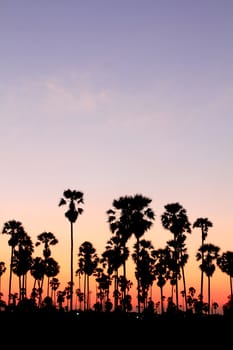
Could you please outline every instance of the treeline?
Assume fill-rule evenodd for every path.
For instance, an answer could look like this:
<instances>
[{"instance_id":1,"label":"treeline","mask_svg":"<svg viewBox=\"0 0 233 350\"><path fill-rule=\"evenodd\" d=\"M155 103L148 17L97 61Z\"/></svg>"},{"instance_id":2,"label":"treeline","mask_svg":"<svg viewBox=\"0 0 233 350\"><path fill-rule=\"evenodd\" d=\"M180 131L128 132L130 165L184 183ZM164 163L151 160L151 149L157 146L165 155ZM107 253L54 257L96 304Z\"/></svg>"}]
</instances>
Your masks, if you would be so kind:
<instances>
[{"instance_id":1,"label":"treeline","mask_svg":"<svg viewBox=\"0 0 233 350\"><path fill-rule=\"evenodd\" d=\"M20 221L12 220L4 223L2 233L9 235L8 245L11 251L8 291L8 301L4 300L3 295L0 289L0 304L1 310L12 310L21 308L40 309L55 309L69 311L77 310L86 311L121 311L127 313L132 311L132 298L130 293L133 283L127 277L127 261L131 257L135 265L135 276L137 295L137 314L160 314L180 312L179 299L181 294L184 302L183 312L194 314L210 314L217 311L218 303L211 303L211 281L217 265L221 271L229 276L230 285L229 302L224 305L224 313L232 309L232 299L233 255L232 251L221 252L219 247L211 243L206 243L209 228L213 226L212 222L206 217L199 217L191 224L186 211L179 202L171 203L164 206L164 211L160 217L163 228L171 232L171 239L167 241L163 249L155 249L151 241L144 239L144 234L151 229L155 220L155 214L151 206L151 199L140 194L130 196L126 195L113 200L111 208L106 212L111 235L102 254L98 256L91 242L85 241L80 245L78 255L78 268L74 271L73 252L73 227L79 217L83 213L84 195L81 191L67 189L57 205L66 207L65 216L70 223L70 280L64 290L59 290L60 284L59 279L60 265L52 256L52 247L59 242L52 232L43 232L37 236L37 240L34 244ZM200 285L197 291L193 286L187 289L185 268L189 258L186 242L187 235L191 233L193 229L200 229L201 244L196 254L196 259L199 263L200 271ZM96 302L90 306L90 278L95 278L96 286ZM156 284L160 291L160 301L156 303L152 300L151 293L152 287ZM12 292L12 281L14 275L18 278L18 292ZM39 245L43 245L43 256L34 257L35 249ZM7 268L5 262L0 262L0 281ZM165 303L164 288L169 283L171 292ZM204 292L203 284L204 278L207 278L207 300L203 299ZM131 253L127 244L132 236L136 239ZM29 294L27 287L29 274L33 280L33 287ZM78 286L73 282L75 275ZM74 306L74 294L77 301Z\"/></svg>"}]
</instances>

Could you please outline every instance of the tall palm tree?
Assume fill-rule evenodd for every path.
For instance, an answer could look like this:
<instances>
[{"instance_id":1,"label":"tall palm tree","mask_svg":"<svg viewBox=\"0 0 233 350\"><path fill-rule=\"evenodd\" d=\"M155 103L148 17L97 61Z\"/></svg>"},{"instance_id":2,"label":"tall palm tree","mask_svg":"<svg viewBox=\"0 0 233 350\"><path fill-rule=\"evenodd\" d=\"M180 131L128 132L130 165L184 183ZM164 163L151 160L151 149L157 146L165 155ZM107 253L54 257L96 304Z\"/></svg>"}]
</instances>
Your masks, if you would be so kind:
<instances>
[{"instance_id":1,"label":"tall palm tree","mask_svg":"<svg viewBox=\"0 0 233 350\"><path fill-rule=\"evenodd\" d=\"M207 218L198 217L193 224L193 228L200 228L201 230L201 246L203 246L207 237L209 228L213 226L212 222ZM201 279L200 296L200 300L202 303L203 299L203 289L204 273L202 269L201 270ZM203 262L204 257L203 254L204 254L202 250L202 264Z\"/></svg>"},{"instance_id":2,"label":"tall palm tree","mask_svg":"<svg viewBox=\"0 0 233 350\"><path fill-rule=\"evenodd\" d=\"M79 191L67 189L63 192L63 196L60 200L59 205L60 206L68 204L68 209L65 213L65 217L69 220L70 224L71 234L70 258L70 285L71 289L70 294L71 292L70 299L70 311L74 310L73 309L73 274L74 276L73 269L73 225L76 221L79 216L83 213L83 208L79 206L83 204L84 204L83 195L83 193Z\"/></svg>"},{"instance_id":3,"label":"tall palm tree","mask_svg":"<svg viewBox=\"0 0 233 350\"><path fill-rule=\"evenodd\" d=\"M178 309L179 305L178 280L180 267L181 268L183 277L185 302L187 308L187 296L185 282L184 269L184 265L187 261L186 248L185 250L184 242L186 237L185 233L191 233L190 223L186 211L180 203L176 202L177 203L171 203L164 206L165 210L161 217L162 224L164 228L169 230L173 235L173 240L167 243L172 246L174 250L174 260L176 267L174 271L174 279L176 287L176 306Z\"/></svg>"}]
</instances>

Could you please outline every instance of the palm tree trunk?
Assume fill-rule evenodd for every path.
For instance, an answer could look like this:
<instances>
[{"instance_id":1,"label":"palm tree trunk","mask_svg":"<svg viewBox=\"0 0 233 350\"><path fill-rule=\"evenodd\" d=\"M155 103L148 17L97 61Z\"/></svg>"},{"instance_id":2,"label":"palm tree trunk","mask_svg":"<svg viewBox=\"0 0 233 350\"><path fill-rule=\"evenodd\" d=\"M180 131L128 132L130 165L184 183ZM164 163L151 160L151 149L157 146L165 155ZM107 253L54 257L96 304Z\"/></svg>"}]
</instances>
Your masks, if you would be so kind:
<instances>
[{"instance_id":1,"label":"palm tree trunk","mask_svg":"<svg viewBox=\"0 0 233 350\"><path fill-rule=\"evenodd\" d=\"M182 265L181 269L182 267L182 272L183 282L184 292L185 306L185 311L187 311L187 297L186 286L186 282L184 270L184 268Z\"/></svg>"},{"instance_id":2,"label":"palm tree trunk","mask_svg":"<svg viewBox=\"0 0 233 350\"><path fill-rule=\"evenodd\" d=\"M160 292L161 306L161 314L164 314L164 304L163 291L163 287L160 287Z\"/></svg>"},{"instance_id":3,"label":"palm tree trunk","mask_svg":"<svg viewBox=\"0 0 233 350\"><path fill-rule=\"evenodd\" d=\"M210 297L211 293L210 292L210 278L208 275L208 313L210 316L210 299L211 301Z\"/></svg>"},{"instance_id":4,"label":"palm tree trunk","mask_svg":"<svg viewBox=\"0 0 233 350\"><path fill-rule=\"evenodd\" d=\"M10 272L9 281L9 285L8 300L8 306L9 306L11 298L11 293L12 277L12 269L13 253L13 247L11 250L10 268Z\"/></svg>"},{"instance_id":5,"label":"palm tree trunk","mask_svg":"<svg viewBox=\"0 0 233 350\"><path fill-rule=\"evenodd\" d=\"M71 221L71 249L70 247L71 251L70 250L71 258L71 263L70 261L71 265L70 264L71 271L70 269L71 274L70 281L71 279L70 292L70 311L74 310L73 309L73 224Z\"/></svg>"},{"instance_id":6,"label":"palm tree trunk","mask_svg":"<svg viewBox=\"0 0 233 350\"><path fill-rule=\"evenodd\" d=\"M137 281L137 293L138 309L138 313L139 315L141 311L140 308L140 285L139 272L138 272ZM137 237L137 243L136 241L137 247L136 245L137 263L137 272L139 267L139 240Z\"/></svg>"},{"instance_id":7,"label":"palm tree trunk","mask_svg":"<svg viewBox=\"0 0 233 350\"><path fill-rule=\"evenodd\" d=\"M204 286L203 288L204 284L204 272L202 268L201 271L201 281L200 296L200 300L203 306L203 290ZM203 249L201 255L203 256L201 257L202 265L203 267L204 258L204 254ZM202 248L204 244L204 242L203 238L202 239ZM201 314L202 312L202 307L201 309ZM202 232L202 236L203 237L203 233Z\"/></svg>"}]
</instances>

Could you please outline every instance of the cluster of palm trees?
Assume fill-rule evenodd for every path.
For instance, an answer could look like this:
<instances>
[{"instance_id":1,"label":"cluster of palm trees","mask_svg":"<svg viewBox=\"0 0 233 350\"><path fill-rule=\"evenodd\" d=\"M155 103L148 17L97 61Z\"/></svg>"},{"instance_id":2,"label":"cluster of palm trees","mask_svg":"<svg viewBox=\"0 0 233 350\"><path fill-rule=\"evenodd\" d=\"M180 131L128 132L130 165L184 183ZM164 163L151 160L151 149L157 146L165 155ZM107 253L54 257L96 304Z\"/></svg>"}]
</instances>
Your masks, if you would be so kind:
<instances>
[{"instance_id":1,"label":"cluster of palm trees","mask_svg":"<svg viewBox=\"0 0 233 350\"><path fill-rule=\"evenodd\" d=\"M83 212L84 197L83 192L67 189L60 200L59 206L66 205L65 216L70 223L70 280L64 290L58 290L60 285L58 277L60 270L59 263L51 257L51 246L59 243L52 232L43 232L37 236L36 246L43 244L43 257L33 257L34 247L30 237L25 231L22 223L15 220L8 221L4 225L2 233L10 236L8 243L11 249L8 297L7 304L2 300L1 283L0 288L0 306L15 307L29 301L33 307L39 307L52 306L58 308L63 308L64 301L67 300L66 310L73 311L74 307L73 297L75 284L74 275L76 276L78 285L74 292L79 303L78 309L86 311L90 309L90 278L94 277L96 284L96 298L93 308L97 311L121 310L127 312L132 311L132 299L129 291L134 284L127 277L127 260L131 256L135 265L135 275L137 294L137 312L156 310L152 297L152 287L156 284L160 291L160 313L180 310L179 297L181 293L184 303L184 310L196 313L211 313L211 279L217 266L230 277L230 295L232 299L233 251L227 251L220 254L220 248L210 243L206 243L209 228L213 226L212 222L207 218L197 218L193 224L190 223L186 211L179 202L171 203L164 206L164 211L161 217L161 222L164 229L169 230L172 235L171 239L167 241L165 247L156 250L153 246L152 242L143 238L144 234L151 229L155 219L155 214L151 206L151 199L141 194L127 195L113 200L112 207L106 212L111 235L106 245L105 250L99 258L91 242L85 241L80 245L78 253L78 268L74 272L73 226L78 218ZM196 289L192 287L187 290L185 274L185 267L189 258L186 243L187 235L197 228L201 229L201 245L196 254L196 260L200 262L201 279L200 280L200 294L196 297ZM164 304L164 288L167 283L170 283L171 291L166 310ZM12 282L13 274L17 276L19 284L18 293L12 293ZM28 272L34 280L33 287L29 298L27 291ZM208 281L208 300L204 301L203 283L205 275ZM133 235L136 239L131 253L127 244ZM0 283L1 277L6 270L5 262L0 262ZM44 282L46 276L47 283L46 294L44 290Z\"/></svg>"}]
</instances>

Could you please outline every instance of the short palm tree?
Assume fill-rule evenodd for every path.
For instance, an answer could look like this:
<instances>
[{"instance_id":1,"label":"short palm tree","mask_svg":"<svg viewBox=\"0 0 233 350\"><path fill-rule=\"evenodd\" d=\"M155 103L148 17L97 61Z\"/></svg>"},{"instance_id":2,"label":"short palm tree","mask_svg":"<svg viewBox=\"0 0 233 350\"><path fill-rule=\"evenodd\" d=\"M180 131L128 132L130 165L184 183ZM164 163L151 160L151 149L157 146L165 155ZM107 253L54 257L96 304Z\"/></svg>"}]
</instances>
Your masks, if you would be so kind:
<instances>
[{"instance_id":1,"label":"short palm tree","mask_svg":"<svg viewBox=\"0 0 233 350\"><path fill-rule=\"evenodd\" d=\"M73 255L73 225L76 221L79 216L83 213L83 208L79 207L84 203L83 197L83 193L79 191L67 189L63 192L63 196L60 200L59 205L60 206L68 204L68 209L65 213L65 217L69 220L71 229L71 237L70 258L70 289L71 287L70 294L71 292L70 299L70 311L74 310L73 309Z\"/></svg>"}]
</instances>

